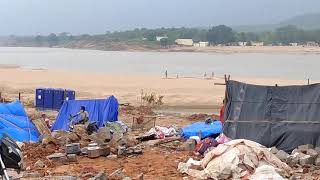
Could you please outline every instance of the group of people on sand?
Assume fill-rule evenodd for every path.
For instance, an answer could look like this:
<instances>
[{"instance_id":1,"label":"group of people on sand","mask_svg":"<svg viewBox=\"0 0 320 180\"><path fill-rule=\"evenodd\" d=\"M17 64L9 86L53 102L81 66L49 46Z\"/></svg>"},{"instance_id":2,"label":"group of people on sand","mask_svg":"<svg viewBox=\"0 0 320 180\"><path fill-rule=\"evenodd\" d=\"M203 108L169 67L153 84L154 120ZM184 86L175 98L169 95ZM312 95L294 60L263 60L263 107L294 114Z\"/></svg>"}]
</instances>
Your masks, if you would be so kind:
<instances>
[{"instance_id":1,"label":"group of people on sand","mask_svg":"<svg viewBox=\"0 0 320 180\"><path fill-rule=\"evenodd\" d=\"M166 79L168 79L168 70L165 70L164 77ZM209 77L209 79L212 78L214 78L214 72L211 72L211 77ZM204 76L205 79L208 78L207 71L206 73L205 71ZM179 78L179 76L177 73L176 78Z\"/></svg>"}]
</instances>

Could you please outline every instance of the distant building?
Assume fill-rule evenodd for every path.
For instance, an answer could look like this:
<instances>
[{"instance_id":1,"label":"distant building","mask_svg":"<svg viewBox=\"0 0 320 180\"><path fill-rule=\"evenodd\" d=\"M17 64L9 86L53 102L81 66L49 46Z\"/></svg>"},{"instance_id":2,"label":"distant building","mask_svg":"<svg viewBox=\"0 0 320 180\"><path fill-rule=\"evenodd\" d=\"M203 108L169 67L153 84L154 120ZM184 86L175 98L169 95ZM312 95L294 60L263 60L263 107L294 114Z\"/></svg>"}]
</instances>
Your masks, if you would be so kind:
<instances>
[{"instance_id":1,"label":"distant building","mask_svg":"<svg viewBox=\"0 0 320 180\"><path fill-rule=\"evenodd\" d=\"M319 44L313 41L308 41L310 42L307 42L303 45L309 47L314 47L319 46Z\"/></svg>"},{"instance_id":2,"label":"distant building","mask_svg":"<svg viewBox=\"0 0 320 180\"><path fill-rule=\"evenodd\" d=\"M241 46L246 46L247 44L247 42L238 42L238 45Z\"/></svg>"},{"instance_id":3,"label":"distant building","mask_svg":"<svg viewBox=\"0 0 320 180\"><path fill-rule=\"evenodd\" d=\"M156 41L160 41L161 39L168 38L167 36L156 36Z\"/></svg>"},{"instance_id":4,"label":"distant building","mask_svg":"<svg viewBox=\"0 0 320 180\"><path fill-rule=\"evenodd\" d=\"M298 46L298 43L289 43L290 46Z\"/></svg>"},{"instance_id":5,"label":"distant building","mask_svg":"<svg viewBox=\"0 0 320 180\"><path fill-rule=\"evenodd\" d=\"M193 43L193 46L196 47L205 47L209 46L209 42L201 42L201 41L197 43Z\"/></svg>"},{"instance_id":6,"label":"distant building","mask_svg":"<svg viewBox=\"0 0 320 180\"><path fill-rule=\"evenodd\" d=\"M193 40L191 39L176 39L175 42L177 45L184 46L193 46Z\"/></svg>"},{"instance_id":7,"label":"distant building","mask_svg":"<svg viewBox=\"0 0 320 180\"><path fill-rule=\"evenodd\" d=\"M254 46L264 46L264 42L251 42L251 45Z\"/></svg>"}]
</instances>

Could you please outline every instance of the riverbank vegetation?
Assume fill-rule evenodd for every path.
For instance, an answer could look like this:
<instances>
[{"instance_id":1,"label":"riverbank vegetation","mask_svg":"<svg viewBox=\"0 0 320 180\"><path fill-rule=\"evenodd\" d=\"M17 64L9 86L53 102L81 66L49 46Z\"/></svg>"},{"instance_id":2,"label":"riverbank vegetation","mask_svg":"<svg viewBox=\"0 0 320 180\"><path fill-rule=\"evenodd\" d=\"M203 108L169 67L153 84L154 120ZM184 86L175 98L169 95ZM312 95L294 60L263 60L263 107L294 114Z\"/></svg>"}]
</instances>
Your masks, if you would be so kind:
<instances>
[{"instance_id":1,"label":"riverbank vegetation","mask_svg":"<svg viewBox=\"0 0 320 180\"><path fill-rule=\"evenodd\" d=\"M65 32L57 34L53 33L48 35L26 36L16 36L0 37L0 46L12 46L51 47L81 48L105 50L117 50L130 49L130 46L143 49L150 49L167 48L175 44L175 39L193 39L194 42L198 42L202 41L209 42L210 45L240 45L236 42L250 42L246 44L249 45L253 42L264 42L264 45L290 45L293 43L301 44L311 42L320 43L320 30L304 30L291 25L278 28L274 31L258 32L237 32L225 25L219 25L209 29L199 28L168 28L148 29L144 28L118 32L106 32L105 34L93 35L85 34L79 35L75 35ZM165 37L160 40L159 37Z\"/></svg>"}]
</instances>

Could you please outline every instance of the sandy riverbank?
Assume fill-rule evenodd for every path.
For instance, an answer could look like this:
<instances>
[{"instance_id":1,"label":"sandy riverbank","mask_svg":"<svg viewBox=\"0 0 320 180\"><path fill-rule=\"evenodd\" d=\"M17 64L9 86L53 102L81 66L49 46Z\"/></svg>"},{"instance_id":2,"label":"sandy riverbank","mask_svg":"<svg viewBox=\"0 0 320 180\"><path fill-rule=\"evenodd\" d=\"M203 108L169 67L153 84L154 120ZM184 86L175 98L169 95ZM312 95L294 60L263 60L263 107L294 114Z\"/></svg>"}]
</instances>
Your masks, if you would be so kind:
<instances>
[{"instance_id":1,"label":"sandy riverbank","mask_svg":"<svg viewBox=\"0 0 320 180\"><path fill-rule=\"evenodd\" d=\"M164 79L158 76L144 75L117 75L109 74L87 73L75 73L58 71L44 70L30 70L22 69L2 68L0 71L0 89L3 95L10 94L17 94L20 90L24 98L32 99L34 96L34 89L38 87L68 88L76 90L78 98L103 98L110 95L115 95L121 103L131 103L135 105L139 105L141 101L141 89L146 93L153 93L164 96L164 101L166 109L170 111L177 110L183 112L193 111L206 112L212 109L217 109L221 103L224 96L224 86L214 85L215 82L223 83L223 79L218 77L210 80L191 78L178 78ZM259 79L232 77L233 79L249 83L273 85L276 83L279 85L302 84L306 84L306 80L285 80L263 79Z\"/></svg>"}]
</instances>

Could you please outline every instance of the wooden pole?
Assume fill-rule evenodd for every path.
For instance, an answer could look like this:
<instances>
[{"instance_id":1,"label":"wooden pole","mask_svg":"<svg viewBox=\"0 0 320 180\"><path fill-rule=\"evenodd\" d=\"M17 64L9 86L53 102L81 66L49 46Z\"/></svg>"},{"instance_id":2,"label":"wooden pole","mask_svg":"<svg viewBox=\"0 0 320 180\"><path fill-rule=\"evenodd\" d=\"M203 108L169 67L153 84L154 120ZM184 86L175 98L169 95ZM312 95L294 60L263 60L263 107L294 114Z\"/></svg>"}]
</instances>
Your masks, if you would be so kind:
<instances>
[{"instance_id":1,"label":"wooden pole","mask_svg":"<svg viewBox=\"0 0 320 180\"><path fill-rule=\"evenodd\" d=\"M21 93L19 92L18 96L19 94L19 101L21 101Z\"/></svg>"}]
</instances>

